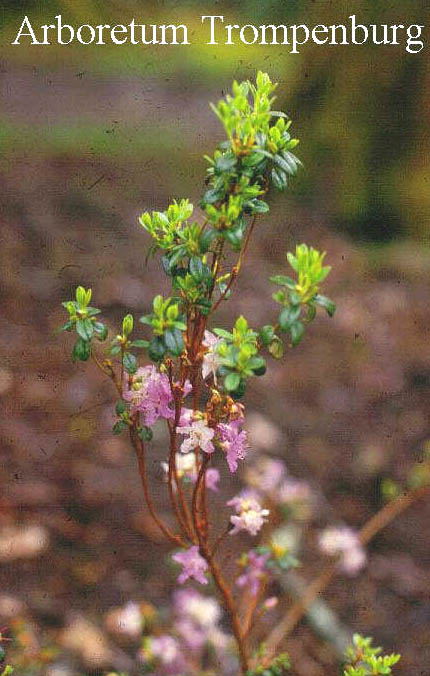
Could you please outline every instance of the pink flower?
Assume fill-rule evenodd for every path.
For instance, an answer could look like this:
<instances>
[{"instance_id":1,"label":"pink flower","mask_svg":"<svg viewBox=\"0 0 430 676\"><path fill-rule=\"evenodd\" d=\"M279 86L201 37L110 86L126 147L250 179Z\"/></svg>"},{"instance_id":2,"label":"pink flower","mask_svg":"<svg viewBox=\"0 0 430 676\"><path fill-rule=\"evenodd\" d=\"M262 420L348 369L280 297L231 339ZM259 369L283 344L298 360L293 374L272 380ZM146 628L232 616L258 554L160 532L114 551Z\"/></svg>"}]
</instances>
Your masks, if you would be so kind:
<instances>
[{"instance_id":1,"label":"pink flower","mask_svg":"<svg viewBox=\"0 0 430 676\"><path fill-rule=\"evenodd\" d=\"M292 477L287 477L284 482L283 481L277 492L277 501L281 504L292 504L300 502L309 502L312 496L309 484L305 481L299 480Z\"/></svg>"},{"instance_id":2,"label":"pink flower","mask_svg":"<svg viewBox=\"0 0 430 676\"><path fill-rule=\"evenodd\" d=\"M204 419L192 420L190 424L176 427L177 434L185 435L186 437L182 443L180 449L182 453L187 453L199 447L204 452L210 454L214 452L214 446L212 440L215 433L213 429L209 427Z\"/></svg>"},{"instance_id":3,"label":"pink flower","mask_svg":"<svg viewBox=\"0 0 430 676\"><path fill-rule=\"evenodd\" d=\"M231 516L230 520L234 527L229 533L232 535L244 530L248 531L251 535L255 536L267 520L267 517L270 513L268 509L263 509L254 494L249 492L245 492L226 503L235 508L236 514Z\"/></svg>"},{"instance_id":4,"label":"pink flower","mask_svg":"<svg viewBox=\"0 0 430 676\"><path fill-rule=\"evenodd\" d=\"M182 407L181 410L180 418L179 422L179 426L185 426L191 424L193 417L194 414L193 409Z\"/></svg>"},{"instance_id":5,"label":"pink flower","mask_svg":"<svg viewBox=\"0 0 430 676\"><path fill-rule=\"evenodd\" d=\"M178 583L183 584L188 578L193 578L200 583L206 585L208 581L205 575L208 568L208 565L204 558L200 555L198 545L193 545L188 549L172 556L173 560L179 563L183 566L183 570L178 579Z\"/></svg>"},{"instance_id":6,"label":"pink flower","mask_svg":"<svg viewBox=\"0 0 430 676\"><path fill-rule=\"evenodd\" d=\"M245 572L243 573L237 578L236 583L239 587L243 587L247 586L252 596L256 596L260 588L261 583L267 576L266 563L270 557L270 553L258 555L255 551L251 550L246 556L247 563Z\"/></svg>"},{"instance_id":7,"label":"pink flower","mask_svg":"<svg viewBox=\"0 0 430 676\"><path fill-rule=\"evenodd\" d=\"M177 591L174 596L174 601L175 609L180 616L185 617L191 620L200 627L209 628L215 626L221 618L221 609L219 604L215 598L202 595L194 589L183 589Z\"/></svg>"},{"instance_id":8,"label":"pink flower","mask_svg":"<svg viewBox=\"0 0 430 676\"><path fill-rule=\"evenodd\" d=\"M169 405L174 401L167 376L158 372L155 366L149 365L144 367L140 367L134 375L130 377L127 375L124 380L123 395L124 400L130 402L131 411L134 412L138 411L142 413L144 418L144 424L149 426L153 425L159 418L165 418L170 419L174 417L174 411Z\"/></svg>"},{"instance_id":9,"label":"pink flower","mask_svg":"<svg viewBox=\"0 0 430 676\"><path fill-rule=\"evenodd\" d=\"M245 430L240 431L238 424L228 423L230 424L220 423L217 427L217 431L219 440L223 449L226 453L228 466L232 473L236 471L238 467L238 459L242 460L246 457L247 447L247 434Z\"/></svg>"},{"instance_id":10,"label":"pink flower","mask_svg":"<svg viewBox=\"0 0 430 676\"><path fill-rule=\"evenodd\" d=\"M216 372L221 365L221 357L217 351L217 347L221 341L221 339L217 337L209 331L205 331L203 345L208 348L203 358L202 369L202 376L204 380L210 375L212 374L215 383L216 385Z\"/></svg>"},{"instance_id":11,"label":"pink flower","mask_svg":"<svg viewBox=\"0 0 430 676\"><path fill-rule=\"evenodd\" d=\"M366 553L361 543L357 533L349 527L343 526L341 527L334 527L325 529L319 536L319 546L322 551L328 555L340 557L339 565L341 570L346 574L352 576L357 574L362 569L366 562Z\"/></svg>"},{"instance_id":12,"label":"pink flower","mask_svg":"<svg viewBox=\"0 0 430 676\"><path fill-rule=\"evenodd\" d=\"M205 475L205 479L207 488L215 492L219 491L218 490L218 483L220 479L220 474L217 468L207 468Z\"/></svg>"},{"instance_id":13,"label":"pink flower","mask_svg":"<svg viewBox=\"0 0 430 676\"><path fill-rule=\"evenodd\" d=\"M247 482L257 490L265 494L270 494L272 498L281 481L285 478L286 472L285 464L281 460L262 455L258 458L254 466L247 468L246 473Z\"/></svg>"},{"instance_id":14,"label":"pink flower","mask_svg":"<svg viewBox=\"0 0 430 676\"><path fill-rule=\"evenodd\" d=\"M152 636L150 642L150 654L152 658L156 658L163 667L167 669L166 673L173 674L181 673L185 665L183 659L181 647L178 640L168 635Z\"/></svg>"},{"instance_id":15,"label":"pink flower","mask_svg":"<svg viewBox=\"0 0 430 676\"><path fill-rule=\"evenodd\" d=\"M184 384L183 389L183 396L185 397L189 395L187 394L190 394L192 390L192 385L189 379L187 379Z\"/></svg>"}]
</instances>

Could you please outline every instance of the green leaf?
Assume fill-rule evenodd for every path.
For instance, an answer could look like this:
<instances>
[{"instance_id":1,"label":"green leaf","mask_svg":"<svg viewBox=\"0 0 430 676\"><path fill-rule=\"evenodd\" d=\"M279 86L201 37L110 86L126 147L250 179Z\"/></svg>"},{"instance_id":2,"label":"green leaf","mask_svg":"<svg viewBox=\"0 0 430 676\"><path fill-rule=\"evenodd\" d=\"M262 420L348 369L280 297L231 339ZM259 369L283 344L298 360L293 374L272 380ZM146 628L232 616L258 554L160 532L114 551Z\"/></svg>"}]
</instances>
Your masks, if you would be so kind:
<instances>
[{"instance_id":1,"label":"green leaf","mask_svg":"<svg viewBox=\"0 0 430 676\"><path fill-rule=\"evenodd\" d=\"M239 334L244 334L247 332L248 328L248 323L246 319L243 315L242 315L237 318L235 325L235 328Z\"/></svg>"},{"instance_id":2,"label":"green leaf","mask_svg":"<svg viewBox=\"0 0 430 676\"><path fill-rule=\"evenodd\" d=\"M293 290L289 290L289 295L290 303L295 306L299 306L301 303L302 299L300 295L297 291Z\"/></svg>"},{"instance_id":3,"label":"green leaf","mask_svg":"<svg viewBox=\"0 0 430 676\"><path fill-rule=\"evenodd\" d=\"M231 392L235 391L239 387L241 379L239 374L234 372L235 373L230 373L225 377L224 381L224 385L225 389Z\"/></svg>"},{"instance_id":4,"label":"green leaf","mask_svg":"<svg viewBox=\"0 0 430 676\"><path fill-rule=\"evenodd\" d=\"M274 186L277 190L283 191L287 186L287 178L285 173L281 169L277 168L273 168L271 174L271 179Z\"/></svg>"},{"instance_id":5,"label":"green leaf","mask_svg":"<svg viewBox=\"0 0 430 676\"><path fill-rule=\"evenodd\" d=\"M264 359L265 358L260 357L256 356L258 357L253 357L251 358L248 366L253 371L255 376L261 376L265 374L266 370L266 363Z\"/></svg>"},{"instance_id":6,"label":"green leaf","mask_svg":"<svg viewBox=\"0 0 430 676\"><path fill-rule=\"evenodd\" d=\"M98 339L98 340L103 341L106 339L108 333L108 329L106 325L105 325L101 322L95 322L93 325L94 329L94 333L95 332Z\"/></svg>"},{"instance_id":7,"label":"green leaf","mask_svg":"<svg viewBox=\"0 0 430 676\"><path fill-rule=\"evenodd\" d=\"M265 325L260 329L259 333L259 337L261 342L263 346L268 346L273 339L274 335L274 327L271 325Z\"/></svg>"},{"instance_id":8,"label":"green leaf","mask_svg":"<svg viewBox=\"0 0 430 676\"><path fill-rule=\"evenodd\" d=\"M148 347L149 343L149 341L140 339L139 339L132 341L130 344L131 347L139 348L143 348L144 349Z\"/></svg>"},{"instance_id":9,"label":"green leaf","mask_svg":"<svg viewBox=\"0 0 430 676\"><path fill-rule=\"evenodd\" d=\"M123 400L119 400L116 404L115 409L117 415L119 416L123 414L126 410L126 404Z\"/></svg>"},{"instance_id":10,"label":"green leaf","mask_svg":"<svg viewBox=\"0 0 430 676\"><path fill-rule=\"evenodd\" d=\"M89 319L78 319L76 323L76 329L78 334L84 341L88 341L92 338L94 330L93 322Z\"/></svg>"},{"instance_id":11,"label":"green leaf","mask_svg":"<svg viewBox=\"0 0 430 676\"><path fill-rule=\"evenodd\" d=\"M76 315L77 305L74 301L65 301L63 302L62 303L63 307L68 311L69 315L74 316L72 315Z\"/></svg>"},{"instance_id":12,"label":"green leaf","mask_svg":"<svg viewBox=\"0 0 430 676\"><path fill-rule=\"evenodd\" d=\"M297 321L290 327L290 331L292 346L296 347L301 341L305 331L305 327L303 323L299 321Z\"/></svg>"},{"instance_id":13,"label":"green leaf","mask_svg":"<svg viewBox=\"0 0 430 676\"><path fill-rule=\"evenodd\" d=\"M112 429L112 431L114 435L118 435L122 433L128 426L123 420L118 420L114 425Z\"/></svg>"},{"instance_id":14,"label":"green leaf","mask_svg":"<svg viewBox=\"0 0 430 676\"><path fill-rule=\"evenodd\" d=\"M73 348L72 353L72 362L79 361L86 361L89 359L91 352L91 346L90 342L86 341L79 337Z\"/></svg>"},{"instance_id":15,"label":"green leaf","mask_svg":"<svg viewBox=\"0 0 430 676\"><path fill-rule=\"evenodd\" d=\"M291 278L287 276L283 275L278 275L270 277L270 281L278 285L284 286L290 289L294 289L296 285L296 282Z\"/></svg>"},{"instance_id":16,"label":"green leaf","mask_svg":"<svg viewBox=\"0 0 430 676\"><path fill-rule=\"evenodd\" d=\"M261 214L269 212L270 208L268 204L265 201L256 199L252 200L251 204L253 213L256 213Z\"/></svg>"},{"instance_id":17,"label":"green leaf","mask_svg":"<svg viewBox=\"0 0 430 676\"><path fill-rule=\"evenodd\" d=\"M132 315L131 314L127 314L123 319L122 325L122 329L123 333L126 337L131 334L133 330L134 320Z\"/></svg>"},{"instance_id":18,"label":"green leaf","mask_svg":"<svg viewBox=\"0 0 430 676\"><path fill-rule=\"evenodd\" d=\"M14 669L10 665L6 665L5 669L2 672L1 676L10 676L14 673Z\"/></svg>"},{"instance_id":19,"label":"green leaf","mask_svg":"<svg viewBox=\"0 0 430 676\"><path fill-rule=\"evenodd\" d=\"M232 340L233 338L233 334L223 329L219 328L213 328L213 333L218 336L227 340Z\"/></svg>"},{"instance_id":20,"label":"green leaf","mask_svg":"<svg viewBox=\"0 0 430 676\"><path fill-rule=\"evenodd\" d=\"M219 157L218 157L215 163L215 167L217 171L222 172L229 172L234 168L237 163L237 157L232 154L225 154Z\"/></svg>"},{"instance_id":21,"label":"green leaf","mask_svg":"<svg viewBox=\"0 0 430 676\"><path fill-rule=\"evenodd\" d=\"M184 348L184 345L182 333L180 330L175 328L166 330L164 334L164 338L165 344L169 352L174 356L179 356L182 352Z\"/></svg>"},{"instance_id":22,"label":"green leaf","mask_svg":"<svg viewBox=\"0 0 430 676\"><path fill-rule=\"evenodd\" d=\"M239 250L241 246L243 238L243 231L239 228L235 230L227 230L222 232L223 237L231 244L234 250Z\"/></svg>"},{"instance_id":23,"label":"green leaf","mask_svg":"<svg viewBox=\"0 0 430 676\"><path fill-rule=\"evenodd\" d=\"M163 307L163 298L161 295L157 295L153 300L153 308L154 312L156 315L160 315L162 311ZM141 320L142 321L143 317Z\"/></svg>"},{"instance_id":24,"label":"green leaf","mask_svg":"<svg viewBox=\"0 0 430 676\"><path fill-rule=\"evenodd\" d=\"M151 429L147 426L143 426L139 431L139 435L142 440L142 441L147 442L151 441L153 437L153 433Z\"/></svg>"},{"instance_id":25,"label":"green leaf","mask_svg":"<svg viewBox=\"0 0 430 676\"><path fill-rule=\"evenodd\" d=\"M79 308L84 309L88 303L86 302L86 298L87 296L85 288L79 285L76 289L76 300L78 304Z\"/></svg>"},{"instance_id":26,"label":"green leaf","mask_svg":"<svg viewBox=\"0 0 430 676\"><path fill-rule=\"evenodd\" d=\"M125 369L131 375L137 372L137 360L135 356L129 352L124 352L122 362Z\"/></svg>"},{"instance_id":27,"label":"green leaf","mask_svg":"<svg viewBox=\"0 0 430 676\"><path fill-rule=\"evenodd\" d=\"M64 331L68 331L68 332L72 331L75 325L75 322L71 320L70 320L63 324L57 331L57 333L60 333Z\"/></svg>"},{"instance_id":28,"label":"green leaf","mask_svg":"<svg viewBox=\"0 0 430 676\"><path fill-rule=\"evenodd\" d=\"M213 228L207 227L203 232L200 237L200 248L203 253L207 252L212 242L217 235L217 232Z\"/></svg>"},{"instance_id":29,"label":"green leaf","mask_svg":"<svg viewBox=\"0 0 430 676\"><path fill-rule=\"evenodd\" d=\"M166 354L166 346L162 337L160 336L155 336L150 342L148 348L148 354L151 360L155 362L161 362Z\"/></svg>"},{"instance_id":30,"label":"green leaf","mask_svg":"<svg viewBox=\"0 0 430 676\"><path fill-rule=\"evenodd\" d=\"M285 332L289 330L294 322L299 318L301 312L301 308L299 304L299 306L292 306L286 307L280 312L279 319L279 323L281 330Z\"/></svg>"},{"instance_id":31,"label":"green leaf","mask_svg":"<svg viewBox=\"0 0 430 676\"><path fill-rule=\"evenodd\" d=\"M336 309L336 306L334 302L329 298L325 296L318 294L317 294L314 299L315 302L319 305L324 308L331 318L335 313Z\"/></svg>"},{"instance_id":32,"label":"green leaf","mask_svg":"<svg viewBox=\"0 0 430 676\"><path fill-rule=\"evenodd\" d=\"M288 252L287 255L287 259L292 268L297 272L298 272L299 266L297 259L291 252Z\"/></svg>"},{"instance_id":33,"label":"green leaf","mask_svg":"<svg viewBox=\"0 0 430 676\"><path fill-rule=\"evenodd\" d=\"M189 266L190 273L196 282L201 282L205 276L204 267L202 260L198 256L194 256L190 259Z\"/></svg>"}]
</instances>

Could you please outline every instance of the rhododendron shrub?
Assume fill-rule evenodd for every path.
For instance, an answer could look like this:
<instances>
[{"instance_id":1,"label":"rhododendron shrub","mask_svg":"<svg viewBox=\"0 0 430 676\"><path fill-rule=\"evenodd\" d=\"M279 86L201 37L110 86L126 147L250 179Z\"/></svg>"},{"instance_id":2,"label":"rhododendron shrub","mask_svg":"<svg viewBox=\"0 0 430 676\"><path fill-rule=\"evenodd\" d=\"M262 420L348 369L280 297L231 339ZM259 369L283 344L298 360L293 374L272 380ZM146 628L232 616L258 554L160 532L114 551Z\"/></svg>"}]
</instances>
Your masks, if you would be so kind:
<instances>
[{"instance_id":1,"label":"rhododendron shrub","mask_svg":"<svg viewBox=\"0 0 430 676\"><path fill-rule=\"evenodd\" d=\"M216 311L228 301L243 265L250 240L256 228L270 229L268 200L272 191L285 191L301 164L294 152L299 141L291 136L291 122L286 115L273 109L275 86L266 74L259 72L255 82L233 83L233 91L212 108L224 128L226 138L208 159L206 187L197 211L187 198L174 201L163 211L144 212L139 222L149 242L150 254L160 256L162 270L170 286L169 296L157 295L138 322L128 313L119 332L111 338L97 308L91 306L91 291L78 286L74 299L63 303L69 317L62 330L78 334L72 353L73 361L92 361L113 382L118 398L113 433L127 435L135 451L147 509L157 527L173 547L172 560L179 590L175 594L176 619L171 625L145 637L140 659L149 673L166 674L203 673L215 652L216 673L284 674L289 665L286 655L275 656L292 624L287 617L265 638L254 627L279 605L272 584L277 575L297 565L295 554L274 533L284 519L307 520L312 509L312 492L308 484L291 476L279 458L256 457L247 465L248 443L244 397L250 379L264 376L268 359L282 359L285 348L297 348L319 310L333 316L336 305L320 291L331 267L325 264L325 254L301 242L286 257L286 267L268 281L268 290L272 287L272 302L267 303L267 321L262 327L240 315L230 327L217 327ZM327 568L353 576L365 566L364 536L341 524L320 534L321 551L334 560ZM165 479L165 490L171 506L171 519L158 513L148 466L148 449L162 425L168 433L168 444L159 460ZM233 475L243 467L246 487L240 492L232 488L224 509L229 509L224 527L217 530L221 476ZM230 622L232 639L220 629L221 609L214 600L187 586L191 583L202 589L213 587ZM225 562L225 553L231 548L244 550L233 573ZM368 674L359 657L352 660L345 674ZM235 642L238 665L229 668L233 654L231 640ZM303 601L303 613L313 598ZM225 664L220 654L231 655Z\"/></svg>"}]
</instances>

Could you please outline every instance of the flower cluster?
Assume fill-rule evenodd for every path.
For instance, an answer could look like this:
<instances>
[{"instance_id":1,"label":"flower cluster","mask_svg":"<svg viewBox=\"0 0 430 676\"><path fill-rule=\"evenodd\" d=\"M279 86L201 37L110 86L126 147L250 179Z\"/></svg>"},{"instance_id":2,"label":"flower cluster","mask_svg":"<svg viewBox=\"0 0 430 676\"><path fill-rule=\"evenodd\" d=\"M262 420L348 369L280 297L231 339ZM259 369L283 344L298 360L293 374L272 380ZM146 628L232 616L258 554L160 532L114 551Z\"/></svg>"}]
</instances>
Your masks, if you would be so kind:
<instances>
[{"instance_id":1,"label":"flower cluster","mask_svg":"<svg viewBox=\"0 0 430 676\"><path fill-rule=\"evenodd\" d=\"M138 655L139 662L143 665L145 672L169 676L195 673L195 665L201 663L205 658L205 653L209 650L215 654L217 666L227 673L231 671L230 660L228 654L231 647L231 637L221 629L222 611L219 604L215 598L203 595L192 589L177 590L173 597L173 607L169 617L164 617L162 633L149 633L144 636L143 645Z\"/></svg>"},{"instance_id":2,"label":"flower cluster","mask_svg":"<svg viewBox=\"0 0 430 676\"><path fill-rule=\"evenodd\" d=\"M167 376L159 372L153 364L147 366L138 368L134 375L125 375L122 395L124 400L130 404L130 411L142 413L145 425L151 426L160 418L171 419L175 416L172 407L173 397L170 385Z\"/></svg>"},{"instance_id":3,"label":"flower cluster","mask_svg":"<svg viewBox=\"0 0 430 676\"><path fill-rule=\"evenodd\" d=\"M208 584L206 573L208 569L208 562L200 555L198 546L194 545L184 551L178 552L172 556L173 560L183 566L182 572L178 578L178 582L182 585L187 579L192 578L204 585Z\"/></svg>"},{"instance_id":4,"label":"flower cluster","mask_svg":"<svg viewBox=\"0 0 430 676\"><path fill-rule=\"evenodd\" d=\"M255 536L266 522L269 514L269 510L262 507L256 495L248 491L246 491L241 494L228 501L227 505L233 507L236 512L229 518L234 527L230 532L230 536L242 531L247 531L250 535Z\"/></svg>"}]
</instances>

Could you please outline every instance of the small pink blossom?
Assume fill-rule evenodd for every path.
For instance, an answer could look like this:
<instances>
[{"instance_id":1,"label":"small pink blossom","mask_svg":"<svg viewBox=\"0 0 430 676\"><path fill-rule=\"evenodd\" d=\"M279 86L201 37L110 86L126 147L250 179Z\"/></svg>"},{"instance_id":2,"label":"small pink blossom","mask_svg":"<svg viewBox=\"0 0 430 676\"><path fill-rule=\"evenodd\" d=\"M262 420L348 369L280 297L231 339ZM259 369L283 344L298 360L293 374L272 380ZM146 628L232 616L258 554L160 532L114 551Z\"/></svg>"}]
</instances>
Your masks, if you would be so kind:
<instances>
[{"instance_id":1,"label":"small pink blossom","mask_svg":"<svg viewBox=\"0 0 430 676\"><path fill-rule=\"evenodd\" d=\"M173 560L182 565L184 569L178 578L178 583L183 584L188 578L193 578L200 583L206 585L208 581L205 575L208 568L208 565L204 558L200 555L198 545L194 545L187 549L172 556Z\"/></svg>"},{"instance_id":2,"label":"small pink blossom","mask_svg":"<svg viewBox=\"0 0 430 676\"><path fill-rule=\"evenodd\" d=\"M217 353L217 348L221 341L222 340L212 333L206 330L204 336L203 346L208 349L203 358L202 369L202 376L204 380L210 375L212 375L215 383L217 383L216 377L216 373L221 364L221 356Z\"/></svg>"},{"instance_id":3,"label":"small pink blossom","mask_svg":"<svg viewBox=\"0 0 430 676\"><path fill-rule=\"evenodd\" d=\"M292 477L287 477L281 484L277 492L277 501L281 504L289 504L309 502L312 496L310 485L305 481L299 480Z\"/></svg>"},{"instance_id":4,"label":"small pink blossom","mask_svg":"<svg viewBox=\"0 0 430 676\"><path fill-rule=\"evenodd\" d=\"M263 604L263 608L268 611L273 609L277 606L279 602L279 598L275 596L273 596L266 599Z\"/></svg>"},{"instance_id":5,"label":"small pink blossom","mask_svg":"<svg viewBox=\"0 0 430 676\"><path fill-rule=\"evenodd\" d=\"M217 427L218 438L223 449L225 451L229 468L232 473L236 471L238 467L238 460L242 460L246 457L247 447L247 435L246 431L240 430L237 424L229 423L230 424L220 423Z\"/></svg>"},{"instance_id":6,"label":"small pink blossom","mask_svg":"<svg viewBox=\"0 0 430 676\"><path fill-rule=\"evenodd\" d=\"M186 380L183 387L183 396L185 397L189 395L187 394L190 394L192 390L192 385L189 379L186 379Z\"/></svg>"},{"instance_id":7,"label":"small pink blossom","mask_svg":"<svg viewBox=\"0 0 430 676\"><path fill-rule=\"evenodd\" d=\"M251 550L246 557L246 570L237 578L236 583L239 587L248 587L251 595L256 596L260 588L262 582L267 576L266 563L270 557L270 553L258 555L255 551Z\"/></svg>"},{"instance_id":8,"label":"small pink blossom","mask_svg":"<svg viewBox=\"0 0 430 676\"><path fill-rule=\"evenodd\" d=\"M255 536L267 520L267 517L270 513L268 509L263 509L254 494L246 492L229 501L226 505L234 507L236 514L231 516L230 520L234 527L230 532L230 536L244 530Z\"/></svg>"},{"instance_id":9,"label":"small pink blossom","mask_svg":"<svg viewBox=\"0 0 430 676\"><path fill-rule=\"evenodd\" d=\"M342 527L333 527L325 529L319 536L319 547L325 553L332 556L340 556L339 566L344 573L351 576L355 575L362 569L366 562L366 554L357 533L349 527L344 526Z\"/></svg>"},{"instance_id":10,"label":"small pink blossom","mask_svg":"<svg viewBox=\"0 0 430 676\"><path fill-rule=\"evenodd\" d=\"M284 462L278 459L263 455L258 458L255 464L246 470L246 478L249 484L253 486L257 490L265 494L270 494L272 497L279 485L286 475L286 468Z\"/></svg>"},{"instance_id":11,"label":"small pink blossom","mask_svg":"<svg viewBox=\"0 0 430 676\"><path fill-rule=\"evenodd\" d=\"M151 657L159 660L160 664L169 669L169 673L176 673L184 667L180 644L176 639L168 635L151 636L150 647Z\"/></svg>"},{"instance_id":12,"label":"small pink blossom","mask_svg":"<svg viewBox=\"0 0 430 676\"><path fill-rule=\"evenodd\" d=\"M222 613L219 603L215 598L202 595L194 589L181 589L176 592L174 596L174 601L175 609L179 615L185 616L201 627L208 628L216 625L221 618Z\"/></svg>"},{"instance_id":13,"label":"small pink blossom","mask_svg":"<svg viewBox=\"0 0 430 676\"><path fill-rule=\"evenodd\" d=\"M176 630L183 639L189 649L195 653L200 652L203 648L212 638L214 631L218 631L218 623L221 618L221 608L215 598L204 596L193 589L184 589L176 592L174 596L174 602L175 612L178 618L174 625Z\"/></svg>"},{"instance_id":14,"label":"small pink blossom","mask_svg":"<svg viewBox=\"0 0 430 676\"><path fill-rule=\"evenodd\" d=\"M154 424L159 418L165 418L170 419L174 417L174 411L170 406L173 401L173 397L167 376L158 371L154 365L149 365L144 367L140 367L133 376L126 376L124 380L123 393L123 397L125 401L130 402L131 411L134 412L138 411L142 413L145 425L150 426Z\"/></svg>"},{"instance_id":15,"label":"small pink blossom","mask_svg":"<svg viewBox=\"0 0 430 676\"><path fill-rule=\"evenodd\" d=\"M190 424L176 427L177 433L186 436L180 447L181 453L187 453L199 447L204 452L210 454L214 452L214 446L212 440L215 433L213 429L209 427L204 419L197 420L193 420Z\"/></svg>"},{"instance_id":16,"label":"small pink blossom","mask_svg":"<svg viewBox=\"0 0 430 676\"><path fill-rule=\"evenodd\" d=\"M220 478L220 474L217 468L207 468L205 475L205 479L207 488L215 492L219 491L218 490L218 485Z\"/></svg>"},{"instance_id":17,"label":"small pink blossom","mask_svg":"<svg viewBox=\"0 0 430 676\"><path fill-rule=\"evenodd\" d=\"M193 409L182 407L181 410L180 418L179 422L179 426L185 426L191 424L193 417L194 413Z\"/></svg>"}]
</instances>

